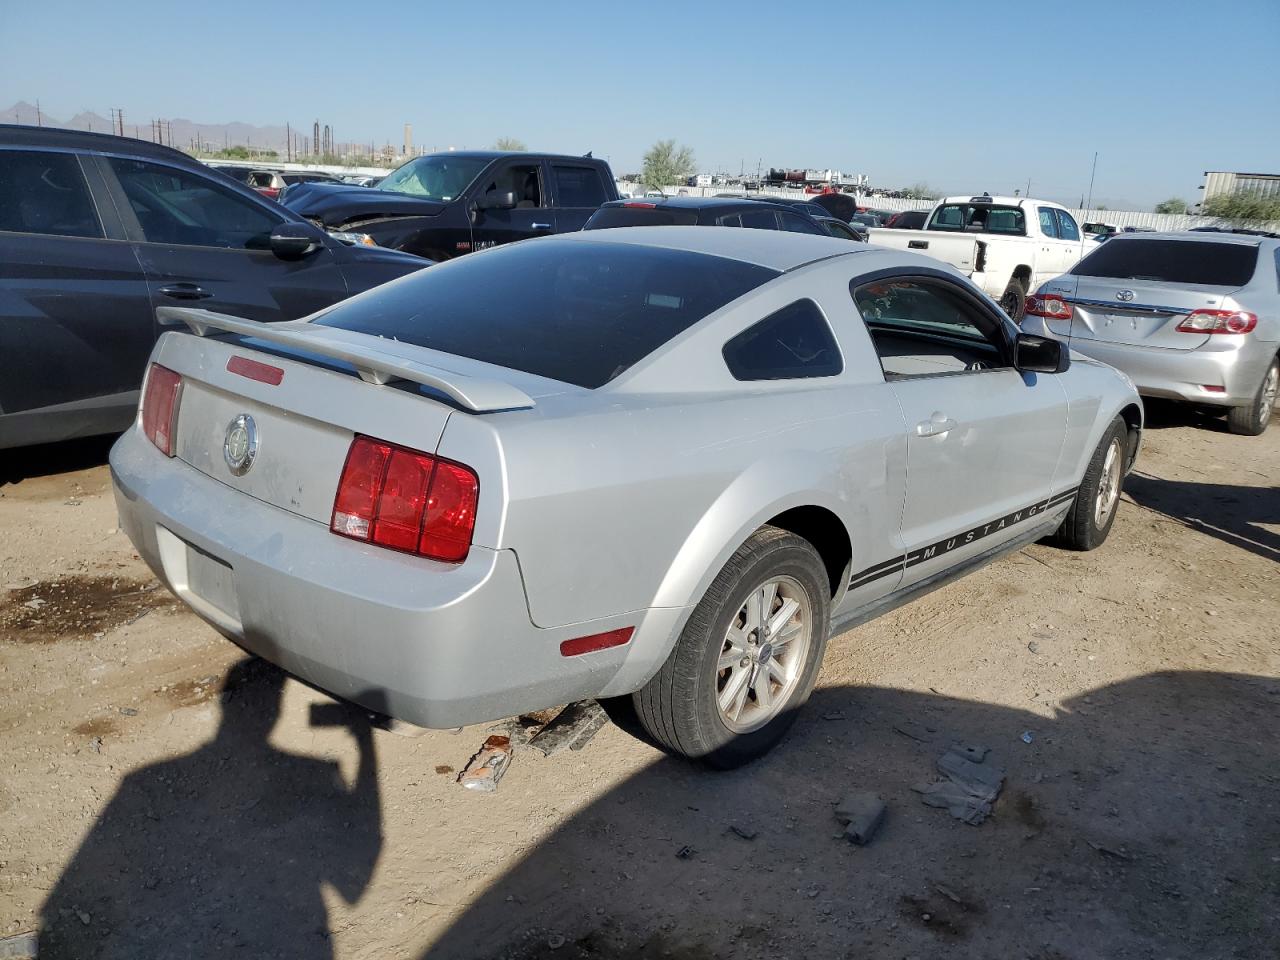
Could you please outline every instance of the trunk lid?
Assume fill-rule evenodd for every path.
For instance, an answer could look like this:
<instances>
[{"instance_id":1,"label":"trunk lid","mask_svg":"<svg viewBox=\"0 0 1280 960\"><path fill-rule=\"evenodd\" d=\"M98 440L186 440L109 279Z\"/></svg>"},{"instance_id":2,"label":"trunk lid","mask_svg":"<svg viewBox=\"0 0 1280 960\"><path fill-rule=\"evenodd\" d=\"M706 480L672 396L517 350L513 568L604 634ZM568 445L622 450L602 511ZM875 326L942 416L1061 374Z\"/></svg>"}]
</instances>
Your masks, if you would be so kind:
<instances>
[{"instance_id":1,"label":"trunk lid","mask_svg":"<svg viewBox=\"0 0 1280 960\"><path fill-rule=\"evenodd\" d=\"M337 486L354 435L363 435L434 454L450 416L495 410L533 407L534 400L513 384L480 377L482 364L363 334L295 323L266 325L197 310L163 308L161 320L182 319L201 334L167 333L160 339L154 359L183 377L175 433L175 456L198 471L256 499L320 523L329 524ZM457 360L458 372L437 365ZM245 446L254 448L246 464Z\"/></svg>"},{"instance_id":2,"label":"trunk lid","mask_svg":"<svg viewBox=\"0 0 1280 960\"><path fill-rule=\"evenodd\" d=\"M1208 340L1208 335L1179 332L1176 327L1192 312L1199 309L1222 309L1236 288L1195 284L1175 284L1159 281L1080 276L1070 297L1073 309L1069 336L1074 340L1085 340L1187 351L1199 347Z\"/></svg>"}]
</instances>

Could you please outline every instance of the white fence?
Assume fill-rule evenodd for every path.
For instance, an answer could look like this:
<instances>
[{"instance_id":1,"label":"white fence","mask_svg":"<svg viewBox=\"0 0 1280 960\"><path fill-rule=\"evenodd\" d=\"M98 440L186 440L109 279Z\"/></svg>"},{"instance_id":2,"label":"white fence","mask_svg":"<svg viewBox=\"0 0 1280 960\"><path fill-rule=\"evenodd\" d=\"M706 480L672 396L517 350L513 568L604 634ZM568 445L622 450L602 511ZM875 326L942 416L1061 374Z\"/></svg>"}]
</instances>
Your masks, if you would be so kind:
<instances>
[{"instance_id":1,"label":"white fence","mask_svg":"<svg viewBox=\"0 0 1280 960\"><path fill-rule=\"evenodd\" d=\"M1156 213L1150 212L1075 208L1070 210L1078 223L1099 222L1110 224L1119 228L1134 227L1163 231L1187 230L1194 227L1218 225L1221 221L1213 217ZM884 197L873 194L858 195L859 205L874 209L898 211L907 210L930 210L936 201ZM692 196L714 196L720 193L743 193L740 187L709 187L705 188L670 186L662 189L667 196L677 195L681 190ZM759 192L751 191L752 195L781 196L793 199L812 199L813 195L806 194L799 190L780 188L762 188ZM639 184L619 181L618 187L621 192L637 195L644 192ZM1272 222L1259 228L1280 232L1280 222Z\"/></svg>"}]
</instances>

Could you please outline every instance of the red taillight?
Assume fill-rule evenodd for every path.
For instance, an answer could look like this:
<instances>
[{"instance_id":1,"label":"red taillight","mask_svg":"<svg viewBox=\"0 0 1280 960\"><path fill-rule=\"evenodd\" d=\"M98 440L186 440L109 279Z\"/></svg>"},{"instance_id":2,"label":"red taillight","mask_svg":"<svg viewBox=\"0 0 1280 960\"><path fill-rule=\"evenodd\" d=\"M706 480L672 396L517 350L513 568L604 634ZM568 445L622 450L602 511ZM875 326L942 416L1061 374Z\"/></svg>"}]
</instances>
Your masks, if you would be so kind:
<instances>
[{"instance_id":1,"label":"red taillight","mask_svg":"<svg viewBox=\"0 0 1280 960\"><path fill-rule=\"evenodd\" d=\"M280 188L268 187L253 188L262 195L271 199L277 199L281 191Z\"/></svg>"},{"instance_id":2,"label":"red taillight","mask_svg":"<svg viewBox=\"0 0 1280 960\"><path fill-rule=\"evenodd\" d=\"M1073 314L1073 309L1070 303L1055 295L1042 293L1028 297L1025 306L1025 314L1049 319L1070 320Z\"/></svg>"},{"instance_id":3,"label":"red taillight","mask_svg":"<svg viewBox=\"0 0 1280 960\"><path fill-rule=\"evenodd\" d=\"M631 638L634 631L632 626L611 631L567 640L560 644L560 653L566 657L579 655L626 644Z\"/></svg>"},{"instance_id":4,"label":"red taillight","mask_svg":"<svg viewBox=\"0 0 1280 960\"><path fill-rule=\"evenodd\" d=\"M459 562L467 556L473 535L478 494L478 478L468 467L413 450L365 437L357 437L352 443L337 489L330 530L343 536L444 561Z\"/></svg>"},{"instance_id":5,"label":"red taillight","mask_svg":"<svg viewBox=\"0 0 1280 960\"><path fill-rule=\"evenodd\" d=\"M1237 311L1203 309L1194 311L1176 326L1177 332L1200 334L1230 334L1239 335L1246 334L1254 330L1257 324L1257 315L1246 311Z\"/></svg>"},{"instance_id":6,"label":"red taillight","mask_svg":"<svg viewBox=\"0 0 1280 960\"><path fill-rule=\"evenodd\" d=\"M622 205L628 208L656 208L657 204L649 202L627 202Z\"/></svg>"},{"instance_id":7,"label":"red taillight","mask_svg":"<svg viewBox=\"0 0 1280 960\"><path fill-rule=\"evenodd\" d=\"M143 432L161 452L170 457L174 455L173 445L182 381L179 374L161 365L153 363L149 368L142 405L141 415Z\"/></svg>"}]
</instances>

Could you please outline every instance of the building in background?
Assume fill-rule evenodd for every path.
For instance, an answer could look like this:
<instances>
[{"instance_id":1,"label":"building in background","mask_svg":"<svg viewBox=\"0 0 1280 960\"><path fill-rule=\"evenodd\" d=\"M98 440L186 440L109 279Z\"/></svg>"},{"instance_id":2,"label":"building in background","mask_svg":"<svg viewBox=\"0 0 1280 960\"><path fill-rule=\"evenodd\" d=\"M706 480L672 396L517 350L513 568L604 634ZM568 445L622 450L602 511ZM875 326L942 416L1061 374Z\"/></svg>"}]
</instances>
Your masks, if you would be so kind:
<instances>
[{"instance_id":1,"label":"building in background","mask_svg":"<svg viewBox=\"0 0 1280 960\"><path fill-rule=\"evenodd\" d=\"M1200 205L1217 196L1240 192L1250 193L1262 199L1280 198L1280 173L1272 174L1215 171L1206 171L1204 184L1199 188L1202 192Z\"/></svg>"}]
</instances>

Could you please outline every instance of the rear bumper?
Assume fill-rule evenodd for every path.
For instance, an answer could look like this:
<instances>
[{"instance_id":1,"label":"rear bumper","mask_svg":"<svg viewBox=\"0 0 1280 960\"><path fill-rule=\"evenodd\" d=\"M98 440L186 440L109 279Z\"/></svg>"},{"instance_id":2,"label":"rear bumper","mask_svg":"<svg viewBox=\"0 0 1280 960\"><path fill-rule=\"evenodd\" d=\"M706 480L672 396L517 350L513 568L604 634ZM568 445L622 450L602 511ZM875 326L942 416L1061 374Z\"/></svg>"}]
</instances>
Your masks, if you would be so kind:
<instances>
[{"instance_id":1,"label":"rear bumper","mask_svg":"<svg viewBox=\"0 0 1280 960\"><path fill-rule=\"evenodd\" d=\"M1072 350L1115 367L1129 376L1142 396L1172 399L1225 407L1242 406L1253 402L1267 365L1275 353L1275 346L1245 339L1237 341L1224 337L1211 337L1209 343L1190 351L1116 343L1072 337L1068 340L1050 330L1042 318L1027 316L1021 327L1027 332L1068 342Z\"/></svg>"},{"instance_id":2,"label":"rear bumper","mask_svg":"<svg viewBox=\"0 0 1280 960\"><path fill-rule=\"evenodd\" d=\"M463 564L445 564L366 545L333 535L323 525L246 496L175 459L166 458L134 429L124 434L111 451L111 469L121 526L155 574L202 618L243 648L334 694L422 726L445 728L510 716L602 694L614 682L634 647L662 645L679 623L682 609L652 609L547 630L532 625L516 554L474 546ZM637 628L631 644L576 657L562 658L558 647L563 640L629 626Z\"/></svg>"}]
</instances>

